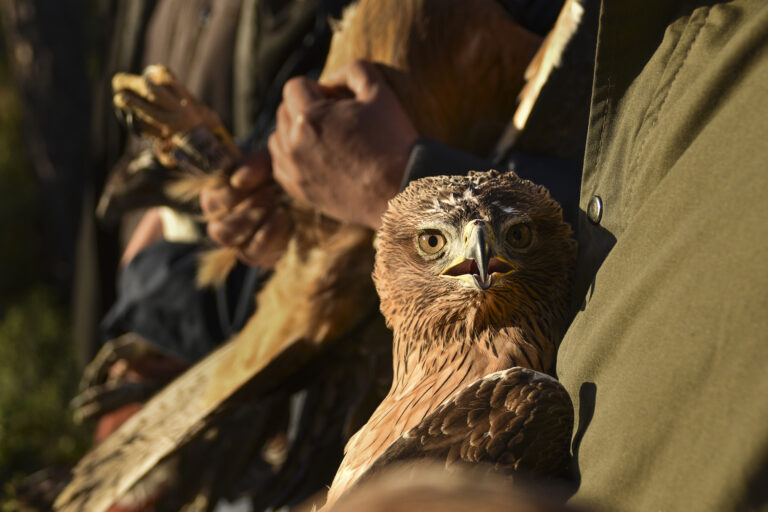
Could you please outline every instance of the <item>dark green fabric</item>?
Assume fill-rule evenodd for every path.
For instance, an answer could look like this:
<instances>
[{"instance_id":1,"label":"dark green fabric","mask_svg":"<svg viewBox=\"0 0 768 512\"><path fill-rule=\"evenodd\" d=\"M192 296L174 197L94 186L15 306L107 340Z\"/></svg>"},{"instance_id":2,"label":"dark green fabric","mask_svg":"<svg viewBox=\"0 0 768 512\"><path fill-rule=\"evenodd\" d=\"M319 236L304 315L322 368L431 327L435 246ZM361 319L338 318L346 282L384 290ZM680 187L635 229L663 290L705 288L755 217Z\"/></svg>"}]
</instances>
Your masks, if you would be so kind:
<instances>
[{"instance_id":1,"label":"dark green fabric","mask_svg":"<svg viewBox=\"0 0 768 512\"><path fill-rule=\"evenodd\" d=\"M275 78L286 61L297 48L301 46L304 39L311 30L316 20L318 5L317 0L308 0L288 2L284 0L244 0L243 5L243 13L238 32L238 39L235 58L238 64L234 76L234 93L239 107L234 113L236 137L244 137L252 131L255 118L263 106Z\"/></svg>"},{"instance_id":2,"label":"dark green fabric","mask_svg":"<svg viewBox=\"0 0 768 512\"><path fill-rule=\"evenodd\" d=\"M563 342L558 357L558 375L574 399L579 425L573 441L580 483L572 502L594 504L605 510L729 510L766 509L766 462L768 458L768 131L768 4L763 0L722 2L634 1L604 0L601 15L593 97L581 194L581 210L586 211L591 195L600 195L605 207L600 225L592 225L583 214L580 223L579 297L584 302Z\"/></svg>"}]
</instances>

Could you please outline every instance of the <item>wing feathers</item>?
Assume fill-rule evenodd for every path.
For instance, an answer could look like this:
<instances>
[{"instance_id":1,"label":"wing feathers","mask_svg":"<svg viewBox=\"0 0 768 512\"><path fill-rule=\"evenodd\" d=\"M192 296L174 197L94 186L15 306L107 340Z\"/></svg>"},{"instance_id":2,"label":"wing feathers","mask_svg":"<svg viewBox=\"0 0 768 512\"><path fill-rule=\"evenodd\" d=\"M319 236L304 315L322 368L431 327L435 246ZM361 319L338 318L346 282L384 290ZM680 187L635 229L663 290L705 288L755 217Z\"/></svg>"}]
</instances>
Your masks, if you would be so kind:
<instances>
[{"instance_id":1,"label":"wing feathers","mask_svg":"<svg viewBox=\"0 0 768 512\"><path fill-rule=\"evenodd\" d=\"M460 461L470 463L485 462L504 472L533 471L541 475L557 476L566 468L570 455L570 441L573 422L573 408L567 392L557 381L548 376L527 368L516 367L491 374L474 382L447 400L415 427L395 441L374 463L360 481L364 481L390 463L412 459L430 458L444 460L447 466Z\"/></svg>"}]
</instances>

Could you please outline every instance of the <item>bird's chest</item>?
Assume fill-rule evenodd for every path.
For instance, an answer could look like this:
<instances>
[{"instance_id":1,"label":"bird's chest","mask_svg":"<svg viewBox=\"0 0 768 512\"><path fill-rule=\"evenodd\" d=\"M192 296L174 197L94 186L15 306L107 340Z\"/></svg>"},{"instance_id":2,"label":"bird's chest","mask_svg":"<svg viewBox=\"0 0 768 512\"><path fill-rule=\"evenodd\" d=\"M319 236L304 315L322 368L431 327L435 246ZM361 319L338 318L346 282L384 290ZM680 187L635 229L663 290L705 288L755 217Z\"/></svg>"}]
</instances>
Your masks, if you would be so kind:
<instances>
[{"instance_id":1,"label":"bird's chest","mask_svg":"<svg viewBox=\"0 0 768 512\"><path fill-rule=\"evenodd\" d=\"M395 367L393 383L389 393L374 412L369 420L350 440L346 449L346 454L329 493L329 500L340 494L368 469L373 462L395 441L406 432L417 425L443 402L463 387L488 374L505 368L510 364L507 357L499 357L484 349L482 344L434 344L430 346L410 344L396 338L394 345L394 363Z\"/></svg>"},{"instance_id":2,"label":"bird's chest","mask_svg":"<svg viewBox=\"0 0 768 512\"><path fill-rule=\"evenodd\" d=\"M444 401L466 385L487 374L506 368L505 363L501 359L477 350L470 346L462 347L438 347L416 358L413 354L408 358L401 361L401 367L396 369L391 390L350 445L346 456L353 459L357 458L359 463L367 466L366 460L371 462L399 437L418 424Z\"/></svg>"}]
</instances>

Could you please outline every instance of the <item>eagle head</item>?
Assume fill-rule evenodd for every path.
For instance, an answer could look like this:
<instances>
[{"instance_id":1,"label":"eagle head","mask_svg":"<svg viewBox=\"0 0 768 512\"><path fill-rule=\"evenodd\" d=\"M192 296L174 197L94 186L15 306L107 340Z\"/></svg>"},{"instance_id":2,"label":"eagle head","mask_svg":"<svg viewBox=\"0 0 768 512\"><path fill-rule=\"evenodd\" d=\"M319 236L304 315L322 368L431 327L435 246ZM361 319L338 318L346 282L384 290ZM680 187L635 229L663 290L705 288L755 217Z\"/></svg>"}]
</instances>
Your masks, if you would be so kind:
<instances>
[{"instance_id":1,"label":"eagle head","mask_svg":"<svg viewBox=\"0 0 768 512\"><path fill-rule=\"evenodd\" d=\"M410 337L439 339L443 336L465 336L490 329L519 328L527 335L550 338L557 345L570 315L570 290L576 255L576 244L569 225L564 222L559 204L551 198L547 190L510 172L503 173L492 170L487 172L471 172L466 176L437 176L414 181L400 194L391 200L378 235L374 280L381 299L382 311L394 333L408 331Z\"/></svg>"}]
</instances>

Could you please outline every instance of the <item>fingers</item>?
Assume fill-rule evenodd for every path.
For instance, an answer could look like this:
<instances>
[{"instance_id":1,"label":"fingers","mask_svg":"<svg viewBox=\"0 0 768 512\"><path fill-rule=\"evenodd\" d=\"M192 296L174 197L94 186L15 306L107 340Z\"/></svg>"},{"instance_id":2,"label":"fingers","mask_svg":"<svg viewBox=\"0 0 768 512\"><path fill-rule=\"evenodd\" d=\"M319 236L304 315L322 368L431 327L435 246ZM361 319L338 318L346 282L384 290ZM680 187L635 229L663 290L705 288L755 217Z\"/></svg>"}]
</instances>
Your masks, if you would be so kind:
<instances>
[{"instance_id":1,"label":"fingers","mask_svg":"<svg viewBox=\"0 0 768 512\"><path fill-rule=\"evenodd\" d=\"M376 93L379 84L384 83L384 79L380 72L373 63L359 59L341 68L329 76L323 85L329 87L336 88L343 87L349 89L358 100L365 100L369 99Z\"/></svg>"},{"instance_id":2,"label":"fingers","mask_svg":"<svg viewBox=\"0 0 768 512\"><path fill-rule=\"evenodd\" d=\"M244 191L254 189L268 182L271 178L272 173L270 157L268 151L259 151L248 156L244 159L239 168L234 171L230 178L230 184L233 188Z\"/></svg>"},{"instance_id":3,"label":"fingers","mask_svg":"<svg viewBox=\"0 0 768 512\"><path fill-rule=\"evenodd\" d=\"M207 228L209 236L215 241L220 244L227 247L239 247L246 243L252 237L254 232L260 227L263 222L267 212L264 208L254 207L245 212L240 212L226 218L226 220L219 220L210 222Z\"/></svg>"},{"instance_id":4,"label":"fingers","mask_svg":"<svg viewBox=\"0 0 768 512\"><path fill-rule=\"evenodd\" d=\"M268 151L262 151L248 156L230 178L228 186L205 188L200 195L201 207L209 222L207 228L210 238L224 246L239 249L241 259L252 264L265 264L265 261L272 261L275 254L280 255L293 229L286 208L280 204L284 197L284 192L272 178L271 159ZM274 241L266 239L274 234L278 238ZM261 252L269 254L270 258L262 258Z\"/></svg>"},{"instance_id":5,"label":"fingers","mask_svg":"<svg viewBox=\"0 0 768 512\"><path fill-rule=\"evenodd\" d=\"M297 146L301 147L301 143L288 140L291 136L291 123L286 106L282 103L278 110L277 130L268 138L268 149L272 159L272 169L273 177L286 193L301 203L306 203L307 200L299 183L299 175L296 163L288 147Z\"/></svg>"},{"instance_id":6,"label":"fingers","mask_svg":"<svg viewBox=\"0 0 768 512\"><path fill-rule=\"evenodd\" d=\"M275 134L283 139L292 132L293 119L290 114L287 106L284 102L279 105L276 115L276 129ZM301 115L304 115L303 111Z\"/></svg>"},{"instance_id":7,"label":"fingers","mask_svg":"<svg viewBox=\"0 0 768 512\"><path fill-rule=\"evenodd\" d=\"M282 147L292 147L312 144L317 138L314 128L308 119L326 100L320 88L317 83L304 77L296 77L287 82L283 91L283 101L278 108L277 117L277 128L276 132L282 139Z\"/></svg>"},{"instance_id":8,"label":"fingers","mask_svg":"<svg viewBox=\"0 0 768 512\"><path fill-rule=\"evenodd\" d=\"M293 232L293 220L287 207L281 206L273 210L260 228L256 231L247 244L243 246L239 254L240 259L249 264L267 267L273 267L284 251Z\"/></svg>"},{"instance_id":9,"label":"fingers","mask_svg":"<svg viewBox=\"0 0 768 512\"><path fill-rule=\"evenodd\" d=\"M259 188L259 193L250 195L224 215L208 223L208 234L213 240L222 245L239 249L238 257L247 263L253 265L272 266L283 252L293 231L292 219L288 207L280 203L283 193L276 183Z\"/></svg>"},{"instance_id":10,"label":"fingers","mask_svg":"<svg viewBox=\"0 0 768 512\"><path fill-rule=\"evenodd\" d=\"M202 190L200 194L200 203L204 214L207 219L211 219L220 218L233 208L238 203L245 197L244 193L237 191L225 186L213 188L207 187Z\"/></svg>"},{"instance_id":11,"label":"fingers","mask_svg":"<svg viewBox=\"0 0 768 512\"><path fill-rule=\"evenodd\" d=\"M249 264L270 267L274 265L284 251L293 232L293 222L288 206L279 206L271 208L256 207L249 205L240 216L231 218L224 222L211 222L208 227L210 237L223 245L239 248L238 255L240 259Z\"/></svg>"},{"instance_id":12,"label":"fingers","mask_svg":"<svg viewBox=\"0 0 768 512\"><path fill-rule=\"evenodd\" d=\"M296 155L311 153L318 140L318 135L309 120L310 117L316 117L317 111L324 109L324 103L316 102L308 112L304 112L297 118L292 118L287 104L284 102L278 107L276 131L268 138L268 148L272 164L272 177L283 189L290 196L299 204L307 205L311 203L304 190L304 177L299 168L303 163Z\"/></svg>"},{"instance_id":13,"label":"fingers","mask_svg":"<svg viewBox=\"0 0 768 512\"><path fill-rule=\"evenodd\" d=\"M303 193L300 181L301 174L298 167L301 163L294 158L297 147L307 152L317 142L318 134L311 120L326 108L333 100L328 98L322 87L315 82L304 77L296 77L287 82L283 90L283 101L277 111L276 131L268 139L268 147L272 160L272 172L274 178L290 196L301 203L307 203L307 199Z\"/></svg>"},{"instance_id":14,"label":"fingers","mask_svg":"<svg viewBox=\"0 0 768 512\"><path fill-rule=\"evenodd\" d=\"M278 199L280 194L280 187L272 181L267 181L263 185L252 190L241 190L226 186L204 188L200 194L200 204L206 219L211 220L221 220L248 205L265 206Z\"/></svg>"},{"instance_id":15,"label":"fingers","mask_svg":"<svg viewBox=\"0 0 768 512\"><path fill-rule=\"evenodd\" d=\"M224 214L219 215L210 220L207 228L210 237L221 245L232 247L240 247L248 241L255 231L259 229L270 211L274 209L281 196L281 190L275 183L261 188L258 194L251 195L237 204L234 208L226 209Z\"/></svg>"},{"instance_id":16,"label":"fingers","mask_svg":"<svg viewBox=\"0 0 768 512\"><path fill-rule=\"evenodd\" d=\"M322 90L317 83L303 76L298 76L287 81L283 89L283 103L286 107L291 118L296 118L306 113L314 103L324 100L324 96Z\"/></svg>"}]
</instances>

